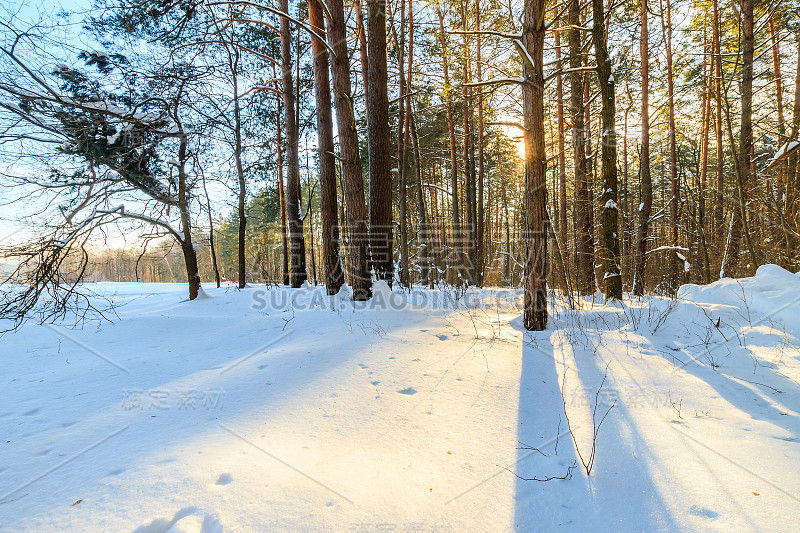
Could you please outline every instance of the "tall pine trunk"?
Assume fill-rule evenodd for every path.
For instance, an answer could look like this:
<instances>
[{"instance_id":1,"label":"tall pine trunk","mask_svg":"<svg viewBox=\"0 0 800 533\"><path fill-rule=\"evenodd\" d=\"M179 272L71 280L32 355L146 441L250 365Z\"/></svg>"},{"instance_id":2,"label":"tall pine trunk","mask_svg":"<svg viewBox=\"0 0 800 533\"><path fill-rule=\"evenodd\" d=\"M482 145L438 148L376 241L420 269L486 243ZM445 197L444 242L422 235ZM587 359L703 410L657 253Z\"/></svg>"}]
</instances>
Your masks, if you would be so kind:
<instances>
[{"instance_id":1,"label":"tall pine trunk","mask_svg":"<svg viewBox=\"0 0 800 533\"><path fill-rule=\"evenodd\" d=\"M450 163L450 170L452 233L452 251L449 255L448 274L454 277L454 271L457 266L453 261L460 255L455 251L461 249L462 245L458 240L461 234L459 208L458 181L458 173L454 119L452 99L452 89L449 76L448 49L448 42L444 27L444 15L438 2L436 8L439 25L439 38L442 49L442 55L444 82L444 96L449 139ZM450 279L455 281L455 277Z\"/></svg>"},{"instance_id":2,"label":"tall pine trunk","mask_svg":"<svg viewBox=\"0 0 800 533\"><path fill-rule=\"evenodd\" d=\"M603 286L606 299L622 299L622 283L620 263L620 247L618 223L618 198L617 153L615 123L616 108L615 103L615 82L611 68L611 61L608 53L603 0L592 0L594 22L592 31L595 48L598 78L600 88L602 121L601 128L601 155L603 186L603 193L601 197L601 259L604 267Z\"/></svg>"},{"instance_id":3,"label":"tall pine trunk","mask_svg":"<svg viewBox=\"0 0 800 533\"><path fill-rule=\"evenodd\" d=\"M586 142L587 144L586 127L584 121L584 76L579 70L582 66L580 49L582 45L579 29L580 5L579 0L570 0L568 19L569 26L568 35L570 54L570 94L574 165L574 186L575 234L575 254L577 277L577 289L581 295L594 294L595 282L593 266L592 224L591 205L589 198L589 185L587 173Z\"/></svg>"},{"instance_id":4,"label":"tall pine trunk","mask_svg":"<svg viewBox=\"0 0 800 533\"><path fill-rule=\"evenodd\" d=\"M331 95L328 54L324 44L312 35L311 39L315 85L315 89L319 162L319 178L321 190L322 248L326 288L329 295L337 294L344 282L344 275L340 258L337 201L336 168L334 154ZM310 24L324 34L326 25L320 0L309 0L308 7Z\"/></svg>"},{"instance_id":5,"label":"tall pine trunk","mask_svg":"<svg viewBox=\"0 0 800 533\"><path fill-rule=\"evenodd\" d=\"M523 16L523 27L522 42L533 65L526 58L523 62L523 106L525 133L525 190L524 197L525 215L524 305L523 322L526 330L539 331L547 328L547 248L548 230L546 168L546 157L544 133L544 93L543 58L545 30L545 0L525 0Z\"/></svg>"},{"instance_id":6,"label":"tall pine trunk","mask_svg":"<svg viewBox=\"0 0 800 533\"><path fill-rule=\"evenodd\" d=\"M287 169L286 200L288 233L290 246L290 285L294 288L300 287L307 279L305 259L305 246L302 220L300 210L299 133L295 110L295 100L294 83L292 69L292 53L290 21L285 17L281 17L280 26L281 67L282 73L283 91L284 121L286 133L286 165ZM280 9L288 13L288 0L280 0Z\"/></svg>"},{"instance_id":7,"label":"tall pine trunk","mask_svg":"<svg viewBox=\"0 0 800 533\"><path fill-rule=\"evenodd\" d=\"M662 13L661 14L662 32L665 38L666 48L667 86L668 96L667 100L668 110L669 155L670 188L671 194L669 202L670 224L670 244L674 247L678 247L679 227L678 213L679 203L679 184L677 158L674 89L672 37L671 2L667 0L665 12L664 7L664 2L661 0ZM669 263L670 271L669 287L671 291L676 291L680 284L681 272L681 265L676 251L672 251L669 255L670 259Z\"/></svg>"},{"instance_id":8,"label":"tall pine trunk","mask_svg":"<svg viewBox=\"0 0 800 533\"><path fill-rule=\"evenodd\" d=\"M354 301L365 301L371 297L371 280L368 269L367 255L368 241L367 217L362 173L351 90L350 68L346 37L346 29L343 4L342 0L326 0L331 17L330 27L327 35L328 43L336 56L332 59L332 72L341 158L341 163L347 208L347 222L349 233L350 274Z\"/></svg>"},{"instance_id":9,"label":"tall pine trunk","mask_svg":"<svg viewBox=\"0 0 800 533\"><path fill-rule=\"evenodd\" d=\"M378 280L384 280L391 284L393 279L392 228L392 185L389 118L388 111L388 89L386 31L386 0L367 0L368 19L367 26L368 72L367 95L368 134L369 170L369 220L370 265Z\"/></svg>"},{"instance_id":10,"label":"tall pine trunk","mask_svg":"<svg viewBox=\"0 0 800 533\"><path fill-rule=\"evenodd\" d=\"M633 294L639 296L644 294L644 279L647 257L647 245L649 230L649 222L652 206L652 184L650 168L649 113L649 39L647 14L648 16L647 0L641 0L641 30L640 49L642 84L641 95L641 145L640 166L641 196L639 208L639 223L637 235L636 258L633 287Z\"/></svg>"}]
</instances>

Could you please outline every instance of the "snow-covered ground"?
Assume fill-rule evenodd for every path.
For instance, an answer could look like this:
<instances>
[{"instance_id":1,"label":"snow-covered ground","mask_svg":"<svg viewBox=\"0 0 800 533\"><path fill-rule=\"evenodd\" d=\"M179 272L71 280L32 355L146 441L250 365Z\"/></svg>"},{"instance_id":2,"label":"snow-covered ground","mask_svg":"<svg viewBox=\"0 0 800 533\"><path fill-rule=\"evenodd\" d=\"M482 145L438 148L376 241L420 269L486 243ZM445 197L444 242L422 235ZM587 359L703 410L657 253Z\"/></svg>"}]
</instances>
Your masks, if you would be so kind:
<instances>
[{"instance_id":1,"label":"snow-covered ground","mask_svg":"<svg viewBox=\"0 0 800 533\"><path fill-rule=\"evenodd\" d=\"M753 278L682 287L678 300L648 298L610 305L584 299L573 312L557 301L548 332L531 333L520 330L519 291L500 289L459 293L421 290L406 295L378 285L372 304L353 306L345 296L328 298L320 288L206 288L208 296L189 303L182 285L100 284L95 289L113 298L118 310L113 323L88 323L81 329L30 324L0 338L0 531L134 531L138 532L361 531L797 531L800 517L800 276L767 265ZM593 461L590 477L582 464Z\"/></svg>"}]
</instances>

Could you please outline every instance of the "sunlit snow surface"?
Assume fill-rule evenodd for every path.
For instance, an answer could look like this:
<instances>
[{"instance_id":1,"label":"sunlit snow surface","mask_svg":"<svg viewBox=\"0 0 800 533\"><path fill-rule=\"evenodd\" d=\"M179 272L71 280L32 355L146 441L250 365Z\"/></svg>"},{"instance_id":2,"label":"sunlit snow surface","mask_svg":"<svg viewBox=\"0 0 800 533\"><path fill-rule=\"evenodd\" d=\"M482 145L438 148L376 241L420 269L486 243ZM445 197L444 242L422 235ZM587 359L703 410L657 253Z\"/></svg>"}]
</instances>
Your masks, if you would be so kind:
<instances>
[{"instance_id":1,"label":"sunlit snow surface","mask_svg":"<svg viewBox=\"0 0 800 533\"><path fill-rule=\"evenodd\" d=\"M460 291L416 289L410 294L378 285L373 303L352 305L347 292L328 298L322 288L204 287L208 296L188 303L184 284L98 284L91 288L113 300L118 311L112 322L87 322L82 329L29 323L0 339L0 481L0 531L134 531L143 532L302 531L796 531L800 501L800 276L767 265L753 278L720 281L705 287L683 286L677 300L654 298L604 305L600 297L581 300L575 312L555 300L548 331L530 334L520 330L521 292L505 289ZM598 432L593 469L588 478L580 460L589 461L596 425L608 413Z\"/></svg>"}]
</instances>

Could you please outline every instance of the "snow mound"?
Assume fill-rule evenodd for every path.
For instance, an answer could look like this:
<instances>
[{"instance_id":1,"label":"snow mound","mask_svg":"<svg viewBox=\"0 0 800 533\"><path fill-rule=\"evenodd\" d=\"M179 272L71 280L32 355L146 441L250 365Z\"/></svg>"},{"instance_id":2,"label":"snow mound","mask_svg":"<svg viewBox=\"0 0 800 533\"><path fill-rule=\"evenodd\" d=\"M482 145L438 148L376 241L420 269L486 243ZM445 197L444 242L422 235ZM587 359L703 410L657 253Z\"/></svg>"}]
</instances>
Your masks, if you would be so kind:
<instances>
[{"instance_id":1,"label":"snow mound","mask_svg":"<svg viewBox=\"0 0 800 533\"><path fill-rule=\"evenodd\" d=\"M795 274L773 264L759 266L755 276L735 279L725 278L704 286L690 284L682 286L677 293L679 298L705 304L736 307L747 311L755 321L775 316L794 326L793 329L800 330L800 319L797 312L800 308L800 273Z\"/></svg>"}]
</instances>

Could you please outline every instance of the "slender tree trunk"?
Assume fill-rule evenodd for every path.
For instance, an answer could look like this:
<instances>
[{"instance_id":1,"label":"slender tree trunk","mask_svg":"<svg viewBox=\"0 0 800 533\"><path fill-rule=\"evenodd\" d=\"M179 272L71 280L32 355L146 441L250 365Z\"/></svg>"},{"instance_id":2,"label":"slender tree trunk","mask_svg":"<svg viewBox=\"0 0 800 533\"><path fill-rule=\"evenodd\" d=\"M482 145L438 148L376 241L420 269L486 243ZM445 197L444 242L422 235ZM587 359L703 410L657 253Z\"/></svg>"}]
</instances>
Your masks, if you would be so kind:
<instances>
[{"instance_id":1,"label":"slender tree trunk","mask_svg":"<svg viewBox=\"0 0 800 533\"><path fill-rule=\"evenodd\" d=\"M652 185L650 169L649 118L649 45L647 17L648 13L647 0L641 0L641 28L640 51L642 78L641 103L641 153L640 157L641 169L641 202L639 208L639 223L637 235L636 263L634 275L633 294L639 296L644 294L644 280L647 257L647 247L649 223L652 206Z\"/></svg>"},{"instance_id":2,"label":"slender tree trunk","mask_svg":"<svg viewBox=\"0 0 800 533\"><path fill-rule=\"evenodd\" d=\"M574 166L575 177L574 182L574 205L576 226L575 231L575 254L577 277L577 289L582 295L593 294L595 285L593 266L591 207L588 188L586 150L586 130L584 120L584 76L579 70L582 66L580 51L582 47L579 29L580 6L578 0L570 0L568 22L571 27L568 31L570 54L570 89Z\"/></svg>"},{"instance_id":3,"label":"slender tree trunk","mask_svg":"<svg viewBox=\"0 0 800 533\"><path fill-rule=\"evenodd\" d=\"M545 31L545 0L525 0L523 16L523 44L534 65L523 60L523 105L525 133L525 241L524 286L524 305L523 322L526 330L539 331L547 328L547 248L548 230L546 168L546 155L544 133L544 96L543 55Z\"/></svg>"},{"instance_id":4,"label":"slender tree trunk","mask_svg":"<svg viewBox=\"0 0 800 533\"><path fill-rule=\"evenodd\" d=\"M362 83L364 88L365 96L368 91L368 57L366 33L363 16L363 10L361 0L353 0L353 9L355 12L356 26L356 30L358 38L361 65ZM369 121L369 117L367 114L367 121Z\"/></svg>"},{"instance_id":5,"label":"slender tree trunk","mask_svg":"<svg viewBox=\"0 0 800 533\"><path fill-rule=\"evenodd\" d=\"M462 74L463 78L462 88L463 110L463 146L465 207L464 211L465 233L463 237L463 260L462 265L465 278L462 281L469 285L474 283L475 259L475 241L476 237L475 216L475 198L474 167L471 163L472 138L471 115L471 94L467 84L471 82L469 67L469 41L466 33L463 37L463 57L464 61ZM465 30L467 26L467 10L465 1L462 5L462 19Z\"/></svg>"},{"instance_id":6,"label":"slender tree trunk","mask_svg":"<svg viewBox=\"0 0 800 533\"><path fill-rule=\"evenodd\" d=\"M329 295L337 294L344 283L344 274L340 259L336 175L332 118L331 89L329 75L329 63L326 49L320 40L312 35L311 40L315 86L316 109L319 161L319 174L321 194L322 236L322 248L326 288ZM326 25L320 0L309 0L308 7L310 24L324 34Z\"/></svg>"},{"instance_id":7,"label":"slender tree trunk","mask_svg":"<svg viewBox=\"0 0 800 533\"><path fill-rule=\"evenodd\" d=\"M715 130L716 152L716 167L714 219L714 233L717 237L717 246L723 242L725 226L723 220L724 216L724 152L722 118L722 69L719 14L718 9L718 0L712 0L712 7L713 17L712 30L713 68L715 83L714 89L715 101Z\"/></svg>"},{"instance_id":8,"label":"slender tree trunk","mask_svg":"<svg viewBox=\"0 0 800 533\"><path fill-rule=\"evenodd\" d=\"M188 149L188 138L186 134L181 134L178 153L178 206L180 215L182 236L181 243L189 288L189 299L193 300L198 297L201 285L196 251L193 244L190 208L190 196L187 184L186 164L189 158ZM179 121L178 125L179 131L183 132L182 126Z\"/></svg>"},{"instance_id":9,"label":"slender tree trunk","mask_svg":"<svg viewBox=\"0 0 800 533\"><path fill-rule=\"evenodd\" d=\"M370 117L368 125L369 175L369 217L370 263L377 279L384 280L391 285L393 278L393 264L392 243L393 237L392 214L392 188L390 136L388 108L386 26L386 0L367 0L368 22L368 72L367 113Z\"/></svg>"},{"instance_id":10,"label":"slender tree trunk","mask_svg":"<svg viewBox=\"0 0 800 533\"><path fill-rule=\"evenodd\" d=\"M453 249L453 253L449 254L450 260L448 267L455 267L453 260L457 255L456 250L461 249L462 245L458 240L461 234L459 210L458 189L458 173L455 132L452 99L452 88L449 77L448 54L448 40L444 28L444 16L438 3L436 7L439 24L439 37L442 48L442 56L444 80L444 95L448 127L450 154L450 173ZM449 268L449 275L454 275L453 268Z\"/></svg>"},{"instance_id":11,"label":"slender tree trunk","mask_svg":"<svg viewBox=\"0 0 800 533\"><path fill-rule=\"evenodd\" d=\"M754 43L753 24L753 0L741 0L741 13L743 29L743 34L741 96L741 116L740 137L736 164L737 190L737 207L734 211L731 226L731 234L726 247L724 268L722 273L722 277L733 277L739 274L740 252L740 242L743 234L752 260L752 269L758 266L754 244L750 234L747 213L747 192L752 180L751 151L753 140L752 115Z\"/></svg>"},{"instance_id":12,"label":"slender tree trunk","mask_svg":"<svg viewBox=\"0 0 800 533\"><path fill-rule=\"evenodd\" d=\"M698 227L704 267L703 272L703 281L706 285L711 282L710 254L708 249L706 215L706 191L707 191L709 143L711 120L711 80L714 72L713 57L708 61L709 54L705 54L703 63L702 114L700 149L700 172L698 198ZM708 46L704 30L704 50L711 50Z\"/></svg>"},{"instance_id":13,"label":"slender tree trunk","mask_svg":"<svg viewBox=\"0 0 800 533\"><path fill-rule=\"evenodd\" d=\"M566 168L565 131L564 130L564 97L562 76L559 72L556 77L557 118L558 132L558 161L559 211L560 241L566 248L569 238L567 207ZM555 55L557 64L556 68L560 70L563 68L561 57L561 28L558 28L555 33Z\"/></svg>"},{"instance_id":14,"label":"slender tree trunk","mask_svg":"<svg viewBox=\"0 0 800 533\"><path fill-rule=\"evenodd\" d=\"M674 247L678 247L679 229L678 213L679 201L679 185L677 159L674 90L672 40L671 1L667 0L665 13L663 0L661 0L661 14L662 32L665 38L666 46L668 105L669 155L670 183L671 194L669 203L671 242ZM675 250L670 255L670 277L669 286L671 291L676 291L680 284L681 272L681 264Z\"/></svg>"},{"instance_id":15,"label":"slender tree trunk","mask_svg":"<svg viewBox=\"0 0 800 533\"><path fill-rule=\"evenodd\" d=\"M484 226L485 220L484 203L485 160L484 147L485 141L484 102L483 91L478 88L478 136L477 140L478 148L477 204L477 221L476 256L477 260L476 267L476 277L475 281L478 286L483 286L485 263L485 230ZM482 40L479 33L476 37L476 72L478 81L483 81L482 62ZM476 18L476 31L481 31L481 0L475 0Z\"/></svg>"},{"instance_id":16,"label":"slender tree trunk","mask_svg":"<svg viewBox=\"0 0 800 533\"><path fill-rule=\"evenodd\" d=\"M424 189L422 174L422 163L414 113L412 98L409 94L413 92L413 71L415 26L413 4L413 0L409 4L409 36L408 69L406 82L408 94L406 110L408 116L407 129L409 131L413 150L415 175L416 179L417 199L420 225L418 233L420 242L420 265L421 283L426 284L430 282L429 248L430 238L430 230L426 211Z\"/></svg>"},{"instance_id":17,"label":"slender tree trunk","mask_svg":"<svg viewBox=\"0 0 800 533\"><path fill-rule=\"evenodd\" d=\"M780 43L776 29L775 18L775 12L770 16L769 23L769 27L772 46L773 71L775 80L776 102L778 125L779 141L779 145L783 145L787 142L785 125L785 120L783 106L783 84L781 68L780 51ZM778 191L783 191L786 185L785 178L785 163L778 166Z\"/></svg>"},{"instance_id":18,"label":"slender tree trunk","mask_svg":"<svg viewBox=\"0 0 800 533\"><path fill-rule=\"evenodd\" d=\"M405 0L400 0L400 24L399 39L396 35L399 79L399 92L400 98L398 102L398 162L399 186L400 214L400 268L399 277L401 285L405 287L409 287L408 233L407 218L407 179L409 132L408 116L406 112L407 94L411 90L407 87L405 69L405 30L406 14L405 10L406 4Z\"/></svg>"},{"instance_id":19,"label":"slender tree trunk","mask_svg":"<svg viewBox=\"0 0 800 533\"><path fill-rule=\"evenodd\" d=\"M209 241L211 265L214 273L216 285L218 289L221 285L221 281L215 246L213 217L211 209L210 200L207 190L205 176L203 175L202 184L203 182L203 187L206 198L209 223Z\"/></svg>"},{"instance_id":20,"label":"slender tree trunk","mask_svg":"<svg viewBox=\"0 0 800 533\"><path fill-rule=\"evenodd\" d=\"M611 61L608 53L603 0L592 0L594 22L592 31L595 48L598 78L602 102L601 148L603 185L601 220L601 252L604 269L603 286L606 300L622 299L622 283L620 263L620 250L618 220L618 198L617 153L615 122L616 111L615 94L615 82L611 68Z\"/></svg>"},{"instance_id":21,"label":"slender tree trunk","mask_svg":"<svg viewBox=\"0 0 800 533\"><path fill-rule=\"evenodd\" d=\"M367 256L368 236L363 180L351 91L350 66L347 45L343 0L327 0L328 9L331 15L331 21L327 39L335 55L332 59L332 74L336 106L337 126L341 156L341 164L345 187L345 195L347 207L347 222L349 233L349 248L351 275L354 301L365 301L371 297L371 280L368 270Z\"/></svg>"},{"instance_id":22,"label":"slender tree trunk","mask_svg":"<svg viewBox=\"0 0 800 533\"><path fill-rule=\"evenodd\" d=\"M787 219L797 221L798 219L798 195L800 192L800 173L798 161L800 158L800 154L796 152L789 157L787 166L786 177L786 207ZM798 136L800 133L800 41L798 41L797 56L797 63L792 123L790 139L795 141L800 140ZM787 259L796 265L799 258L798 251L797 238L794 238L792 247L795 251L795 256ZM793 229L797 232L800 228L796 223Z\"/></svg>"},{"instance_id":23,"label":"slender tree trunk","mask_svg":"<svg viewBox=\"0 0 800 533\"><path fill-rule=\"evenodd\" d=\"M290 283L293 288L299 288L307 278L305 259L305 246L302 221L300 208L299 132L296 120L294 83L292 69L292 50L290 20L281 16L280 27L281 63L283 90L284 121L286 132L286 162L288 175L286 197L288 233L291 252L290 257ZM280 0L280 9L288 13L288 0Z\"/></svg>"},{"instance_id":24,"label":"slender tree trunk","mask_svg":"<svg viewBox=\"0 0 800 533\"><path fill-rule=\"evenodd\" d=\"M233 89L234 119L233 127L234 139L234 156L237 174L238 186L238 272L239 279L237 284L240 289L246 287L246 228L247 224L246 203L247 189L242 160L242 151L241 118L238 85L238 76L239 52L237 48L233 52L229 52L229 64Z\"/></svg>"},{"instance_id":25,"label":"slender tree trunk","mask_svg":"<svg viewBox=\"0 0 800 533\"><path fill-rule=\"evenodd\" d=\"M278 116L276 132L277 156L278 182L281 217L282 262L282 279L283 285L288 286L290 283L289 258L288 234L287 229L286 197L283 170L283 155L282 132L280 119L282 104L278 101Z\"/></svg>"}]
</instances>

